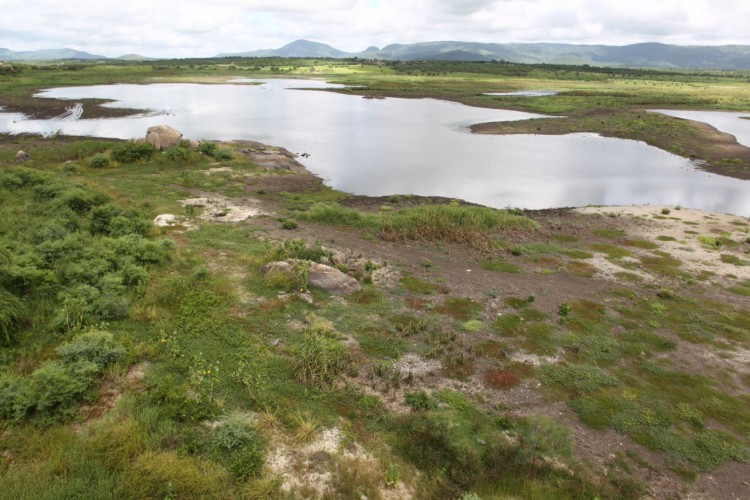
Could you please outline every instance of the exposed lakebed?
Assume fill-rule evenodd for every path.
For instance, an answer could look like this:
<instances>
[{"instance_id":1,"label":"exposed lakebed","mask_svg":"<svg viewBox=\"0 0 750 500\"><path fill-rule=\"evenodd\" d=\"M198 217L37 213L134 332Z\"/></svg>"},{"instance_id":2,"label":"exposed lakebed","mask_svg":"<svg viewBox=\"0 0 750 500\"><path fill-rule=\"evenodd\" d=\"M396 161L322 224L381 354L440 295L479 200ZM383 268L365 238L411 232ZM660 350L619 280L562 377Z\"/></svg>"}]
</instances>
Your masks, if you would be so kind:
<instances>
[{"instance_id":1,"label":"exposed lakebed","mask_svg":"<svg viewBox=\"0 0 750 500\"><path fill-rule=\"evenodd\" d=\"M522 112L477 108L431 99L368 99L337 93L292 89L333 87L320 81L278 79L258 85L227 84L223 85L178 84L120 85L56 88L38 94L43 97L75 100L94 98L114 100L106 106L145 109L149 112L129 117L91 120L66 117L49 120L30 120L21 115L0 113L0 132L21 133L60 133L129 139L143 136L150 125L169 124L190 138L216 140L246 139L282 146L296 152L310 154L303 164L334 188L363 195L413 194L453 197L494 207L550 208L566 206L647 204L676 205L746 215L750 212L750 182L698 171L690 161L636 141L600 137L594 134L574 134L562 136L526 135L500 136L470 134L468 126L477 123L529 119L541 116Z\"/></svg>"}]
</instances>

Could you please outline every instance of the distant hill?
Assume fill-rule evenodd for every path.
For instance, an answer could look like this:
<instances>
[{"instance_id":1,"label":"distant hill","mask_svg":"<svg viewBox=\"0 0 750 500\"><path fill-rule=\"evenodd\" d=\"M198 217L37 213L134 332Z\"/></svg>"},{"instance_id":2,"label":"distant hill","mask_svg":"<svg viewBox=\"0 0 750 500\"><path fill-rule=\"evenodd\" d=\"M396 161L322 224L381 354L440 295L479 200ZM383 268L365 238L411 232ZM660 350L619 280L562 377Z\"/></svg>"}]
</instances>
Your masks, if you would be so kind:
<instances>
[{"instance_id":1,"label":"distant hill","mask_svg":"<svg viewBox=\"0 0 750 500\"><path fill-rule=\"evenodd\" d=\"M368 59L413 61L420 60L486 61L501 60L519 63L565 64L628 67L711 69L750 69L750 46L738 45L714 46L680 46L657 43L644 43L622 46L561 44L553 43L485 43L454 41L438 41L407 44L392 44L380 49L373 46L361 52L353 53L344 52L325 44L303 40L298 40L280 48L221 54L217 57L320 57L341 58L356 57Z\"/></svg>"},{"instance_id":2,"label":"distant hill","mask_svg":"<svg viewBox=\"0 0 750 500\"><path fill-rule=\"evenodd\" d=\"M297 40L277 49L270 49L245 52L220 54L216 57L304 57L339 58L354 57L353 55L339 50L325 44L304 40Z\"/></svg>"},{"instance_id":3,"label":"distant hill","mask_svg":"<svg viewBox=\"0 0 750 500\"><path fill-rule=\"evenodd\" d=\"M159 59L157 58L150 57L137 54L126 54L116 58L116 59L126 61L154 61Z\"/></svg>"},{"instance_id":4,"label":"distant hill","mask_svg":"<svg viewBox=\"0 0 750 500\"><path fill-rule=\"evenodd\" d=\"M326 44L305 40L297 40L277 49L268 49L219 54L215 57L289 57L312 58L357 58L391 61L447 60L452 61L483 61L500 60L517 63L583 65L618 67L709 69L750 70L750 45L703 46L681 46L656 43L642 43L624 46L563 44L553 43L486 43L455 41L437 41L406 44L393 44L380 48L372 46L360 52L345 52ZM14 61L93 60L106 60L106 57L68 48L27 51L15 51L0 47L0 60ZM130 61L151 61L159 59L135 54L127 54L116 59Z\"/></svg>"},{"instance_id":5,"label":"distant hill","mask_svg":"<svg viewBox=\"0 0 750 500\"><path fill-rule=\"evenodd\" d=\"M0 48L0 59L8 61L40 61L63 60L69 60L73 59L80 60L88 60L107 59L105 56L97 55L86 52L68 48L56 49L45 49L30 51L13 51L9 49Z\"/></svg>"}]
</instances>

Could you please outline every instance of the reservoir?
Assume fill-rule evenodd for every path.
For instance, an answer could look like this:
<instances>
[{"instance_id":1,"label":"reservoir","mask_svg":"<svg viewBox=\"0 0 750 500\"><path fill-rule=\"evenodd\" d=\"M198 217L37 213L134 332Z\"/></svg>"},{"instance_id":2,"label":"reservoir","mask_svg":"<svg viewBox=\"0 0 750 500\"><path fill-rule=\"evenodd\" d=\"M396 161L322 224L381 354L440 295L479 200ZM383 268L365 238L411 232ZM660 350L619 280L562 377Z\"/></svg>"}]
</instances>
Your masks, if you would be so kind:
<instances>
[{"instance_id":1,"label":"reservoir","mask_svg":"<svg viewBox=\"0 0 750 500\"><path fill-rule=\"evenodd\" d=\"M21 115L0 112L0 132L84 135L128 139L143 137L148 127L165 123L181 131L186 138L213 140L254 140L311 155L301 162L330 186L351 193L369 195L413 194L451 197L498 208L515 207L534 209L575 206L647 204L674 205L750 216L750 182L702 172L688 160L636 141L608 138L589 133L560 136L528 135L499 136L471 134L467 127L476 123L537 118L541 115L502 110L477 108L435 99L364 99L355 95L309 90L334 87L321 81L272 79L263 81L239 80L235 83L215 85L187 84L113 85L59 88L42 91L39 96L71 100L71 105L83 98L112 99L108 106L148 110L140 114L124 118L100 119L77 119L75 112L52 120L31 120Z\"/></svg>"}]
</instances>

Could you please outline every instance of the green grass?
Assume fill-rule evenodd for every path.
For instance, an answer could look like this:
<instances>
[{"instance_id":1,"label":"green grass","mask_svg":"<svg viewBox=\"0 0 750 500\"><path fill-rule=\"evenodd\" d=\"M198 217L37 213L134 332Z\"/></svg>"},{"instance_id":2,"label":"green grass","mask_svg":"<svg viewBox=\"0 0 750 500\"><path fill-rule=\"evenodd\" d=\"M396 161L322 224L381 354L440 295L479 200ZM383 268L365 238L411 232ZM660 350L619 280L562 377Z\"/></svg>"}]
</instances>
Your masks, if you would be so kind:
<instances>
[{"instance_id":1,"label":"green grass","mask_svg":"<svg viewBox=\"0 0 750 500\"><path fill-rule=\"evenodd\" d=\"M406 276L401 279L401 283L404 289L410 292L420 294L429 295L438 292L445 293L446 289L442 286L424 281L414 276Z\"/></svg>"},{"instance_id":2,"label":"green grass","mask_svg":"<svg viewBox=\"0 0 750 500\"><path fill-rule=\"evenodd\" d=\"M720 257L721 262L731 264L737 266L750 266L750 260L740 258L739 256L732 254L721 254Z\"/></svg>"},{"instance_id":3,"label":"green grass","mask_svg":"<svg viewBox=\"0 0 750 500\"><path fill-rule=\"evenodd\" d=\"M510 273L520 273L522 269L518 265L501 260L497 259L488 259L481 262L480 264L482 268L487 270L499 272Z\"/></svg>"},{"instance_id":4,"label":"green grass","mask_svg":"<svg viewBox=\"0 0 750 500\"><path fill-rule=\"evenodd\" d=\"M611 239L616 239L624 237L626 234L624 230L608 228L599 228L601 229L596 229L592 231L594 235L600 236L604 238Z\"/></svg>"},{"instance_id":5,"label":"green grass","mask_svg":"<svg viewBox=\"0 0 750 500\"><path fill-rule=\"evenodd\" d=\"M646 240L642 239L626 239L619 242L626 246L644 249L650 249L648 250L658 249L659 245L651 241Z\"/></svg>"},{"instance_id":6,"label":"green grass","mask_svg":"<svg viewBox=\"0 0 750 500\"><path fill-rule=\"evenodd\" d=\"M750 297L750 279L740 284L729 288L732 293L743 296Z\"/></svg>"},{"instance_id":7,"label":"green grass","mask_svg":"<svg viewBox=\"0 0 750 500\"><path fill-rule=\"evenodd\" d=\"M424 205L403 208L396 211L382 212L376 214L366 213L343 207L334 203L312 204L307 211L296 213L299 219L333 225L363 228L376 232L381 239L388 241L405 240L459 242L482 248L491 248L493 236L506 231L534 231L539 226L529 218L506 211L480 207L453 205Z\"/></svg>"},{"instance_id":8,"label":"green grass","mask_svg":"<svg viewBox=\"0 0 750 500\"><path fill-rule=\"evenodd\" d=\"M459 321L468 321L472 319L480 313L482 309L482 305L469 299L456 297L449 297L444 300L442 304L435 308L435 312L447 315Z\"/></svg>"}]
</instances>

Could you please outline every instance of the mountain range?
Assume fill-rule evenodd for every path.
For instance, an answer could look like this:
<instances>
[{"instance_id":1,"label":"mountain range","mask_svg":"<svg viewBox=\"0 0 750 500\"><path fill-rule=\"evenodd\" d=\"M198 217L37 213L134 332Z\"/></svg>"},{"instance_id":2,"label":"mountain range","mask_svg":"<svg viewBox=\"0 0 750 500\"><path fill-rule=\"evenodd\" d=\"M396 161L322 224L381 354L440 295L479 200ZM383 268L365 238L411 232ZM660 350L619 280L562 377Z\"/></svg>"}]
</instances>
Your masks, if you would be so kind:
<instances>
[{"instance_id":1,"label":"mountain range","mask_svg":"<svg viewBox=\"0 0 750 500\"><path fill-rule=\"evenodd\" d=\"M438 41L407 44L393 44L380 48L373 46L356 53L342 51L326 44L305 40L298 40L279 48L219 54L215 57L278 57L351 58L374 59L390 61L440 60L463 61L483 61L500 60L517 63L583 65L621 67L710 69L750 69L750 45L699 46L682 46L657 43L642 43L623 46L599 45L583 45L552 43L487 43L452 41ZM106 60L106 57L72 49L50 49L18 52L0 47L0 60L11 61L78 60ZM147 61L156 59L129 53L116 59Z\"/></svg>"},{"instance_id":2,"label":"mountain range","mask_svg":"<svg viewBox=\"0 0 750 500\"><path fill-rule=\"evenodd\" d=\"M642 43L623 46L562 44L556 43L485 43L454 41L440 41L405 44L393 44L382 48L370 47L361 52L348 53L325 44L304 40L298 40L280 48L234 53L220 54L216 57L303 57L360 58L369 59L409 61L420 60L482 61L501 60L518 63L533 63L633 67L709 69L750 69L750 46L742 45L708 46L682 46L657 43Z\"/></svg>"},{"instance_id":3,"label":"mountain range","mask_svg":"<svg viewBox=\"0 0 750 500\"><path fill-rule=\"evenodd\" d=\"M87 52L69 48L55 49L45 49L29 51L15 51L5 48L0 48L0 60L5 61L46 61L69 60L105 60L110 59L105 56L93 54ZM132 60L142 61L152 60L156 59L136 54L127 54L114 59L134 61Z\"/></svg>"}]
</instances>

